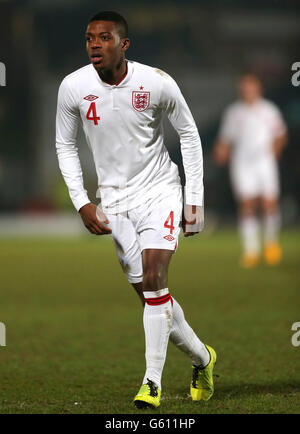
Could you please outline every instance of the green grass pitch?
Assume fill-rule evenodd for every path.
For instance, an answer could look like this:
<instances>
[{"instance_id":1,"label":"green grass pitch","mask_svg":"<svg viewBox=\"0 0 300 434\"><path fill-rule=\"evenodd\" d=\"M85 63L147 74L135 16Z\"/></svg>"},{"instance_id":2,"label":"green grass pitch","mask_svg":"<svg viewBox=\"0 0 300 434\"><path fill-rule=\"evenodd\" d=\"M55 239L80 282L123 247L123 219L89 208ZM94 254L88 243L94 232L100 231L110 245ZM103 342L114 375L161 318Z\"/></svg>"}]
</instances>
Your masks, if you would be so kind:
<instances>
[{"instance_id":1,"label":"green grass pitch","mask_svg":"<svg viewBox=\"0 0 300 434\"><path fill-rule=\"evenodd\" d=\"M6 325L6 346L0 347L1 380L0 395L0 413L140 413L131 403L144 375L144 339L141 304L118 264L111 240L88 235L79 239L15 240L0 240L1 284L0 321ZM188 397L191 368L190 360L170 343L163 375L163 397L160 409L144 411L151 414L185 413L300 413L300 348L292 345L292 324L300 320L300 288L299 283L300 233L296 231L282 232L284 256L281 265L273 269L263 264L252 270L243 270L238 267L239 241L235 231L225 231L186 239L180 238L179 248L171 263L169 277L169 290L183 307L187 319L202 340L216 348L218 359L215 369L215 393L211 401L194 403Z\"/></svg>"}]
</instances>

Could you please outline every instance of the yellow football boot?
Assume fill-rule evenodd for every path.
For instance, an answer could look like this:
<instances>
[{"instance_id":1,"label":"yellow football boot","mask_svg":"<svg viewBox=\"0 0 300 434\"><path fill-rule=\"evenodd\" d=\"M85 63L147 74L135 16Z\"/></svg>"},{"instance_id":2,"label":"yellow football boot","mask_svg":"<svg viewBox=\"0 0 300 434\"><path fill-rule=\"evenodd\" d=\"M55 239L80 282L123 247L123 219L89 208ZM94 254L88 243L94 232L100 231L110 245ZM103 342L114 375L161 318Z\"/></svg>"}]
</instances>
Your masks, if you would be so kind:
<instances>
[{"instance_id":1,"label":"yellow football boot","mask_svg":"<svg viewBox=\"0 0 300 434\"><path fill-rule=\"evenodd\" d=\"M193 401L205 400L206 401L210 399L214 393L213 374L214 365L215 365L217 357L215 350L211 346L206 345L207 350L210 354L210 361L205 368L200 368L193 365L193 372L190 390L191 397Z\"/></svg>"},{"instance_id":2,"label":"yellow football boot","mask_svg":"<svg viewBox=\"0 0 300 434\"><path fill-rule=\"evenodd\" d=\"M137 395L135 396L134 401L135 406L140 409L147 408L156 408L160 406L161 391L151 380L147 379L148 380L147 384L143 384L140 389Z\"/></svg>"},{"instance_id":3,"label":"yellow football boot","mask_svg":"<svg viewBox=\"0 0 300 434\"><path fill-rule=\"evenodd\" d=\"M258 265L259 261L259 255L255 253L244 253L241 259L241 261L240 263L241 267L246 269L253 268Z\"/></svg>"},{"instance_id":4,"label":"yellow football boot","mask_svg":"<svg viewBox=\"0 0 300 434\"><path fill-rule=\"evenodd\" d=\"M274 242L274 243L267 244L264 249L264 259L267 265L274 266L278 264L279 264L282 258L282 251L280 246L278 243Z\"/></svg>"}]
</instances>

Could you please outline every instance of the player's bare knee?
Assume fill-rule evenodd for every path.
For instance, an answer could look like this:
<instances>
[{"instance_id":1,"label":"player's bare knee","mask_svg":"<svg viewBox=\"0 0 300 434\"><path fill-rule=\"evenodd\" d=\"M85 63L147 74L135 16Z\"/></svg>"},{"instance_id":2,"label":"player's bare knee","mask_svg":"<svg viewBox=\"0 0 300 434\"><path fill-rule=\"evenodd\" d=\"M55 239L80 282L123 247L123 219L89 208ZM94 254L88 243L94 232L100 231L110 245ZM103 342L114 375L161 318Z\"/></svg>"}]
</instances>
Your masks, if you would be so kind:
<instances>
[{"instance_id":1,"label":"player's bare knee","mask_svg":"<svg viewBox=\"0 0 300 434\"><path fill-rule=\"evenodd\" d=\"M154 270L149 270L145 272L144 271L143 282L143 291L157 291L165 287L166 287L166 283L167 279L166 273L161 269L152 269Z\"/></svg>"},{"instance_id":2,"label":"player's bare knee","mask_svg":"<svg viewBox=\"0 0 300 434\"><path fill-rule=\"evenodd\" d=\"M263 211L265 215L273 214L273 213L277 212L278 208L278 201L276 200L263 200L262 205Z\"/></svg>"},{"instance_id":3,"label":"player's bare knee","mask_svg":"<svg viewBox=\"0 0 300 434\"><path fill-rule=\"evenodd\" d=\"M239 209L239 213L241 217L250 217L256 215L257 208L255 203L249 202L244 203L240 204Z\"/></svg>"}]
</instances>

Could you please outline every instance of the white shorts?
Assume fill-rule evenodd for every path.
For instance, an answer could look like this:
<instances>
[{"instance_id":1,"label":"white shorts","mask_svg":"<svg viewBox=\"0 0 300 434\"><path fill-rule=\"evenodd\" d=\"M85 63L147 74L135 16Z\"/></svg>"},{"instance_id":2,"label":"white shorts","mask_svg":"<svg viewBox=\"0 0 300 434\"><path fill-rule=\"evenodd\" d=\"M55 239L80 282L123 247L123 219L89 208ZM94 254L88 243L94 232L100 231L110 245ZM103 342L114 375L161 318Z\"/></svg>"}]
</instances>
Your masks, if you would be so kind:
<instances>
[{"instance_id":1,"label":"white shorts","mask_svg":"<svg viewBox=\"0 0 300 434\"><path fill-rule=\"evenodd\" d=\"M272 158L265 158L249 164L238 164L238 162L234 162L231 167L230 173L231 177L231 181L234 193L237 199L243 199L259 197L274 199L279 197L280 192L278 167L276 161Z\"/></svg>"},{"instance_id":2,"label":"white shorts","mask_svg":"<svg viewBox=\"0 0 300 434\"><path fill-rule=\"evenodd\" d=\"M178 239L182 214L182 191L181 186L172 186L158 195L157 192L149 199L144 203L129 211L116 214L105 213L109 221L108 225L112 230L112 236L120 263L130 283L137 283L143 280L142 258L141 254L144 249L163 249L176 251L178 244Z\"/></svg>"}]
</instances>

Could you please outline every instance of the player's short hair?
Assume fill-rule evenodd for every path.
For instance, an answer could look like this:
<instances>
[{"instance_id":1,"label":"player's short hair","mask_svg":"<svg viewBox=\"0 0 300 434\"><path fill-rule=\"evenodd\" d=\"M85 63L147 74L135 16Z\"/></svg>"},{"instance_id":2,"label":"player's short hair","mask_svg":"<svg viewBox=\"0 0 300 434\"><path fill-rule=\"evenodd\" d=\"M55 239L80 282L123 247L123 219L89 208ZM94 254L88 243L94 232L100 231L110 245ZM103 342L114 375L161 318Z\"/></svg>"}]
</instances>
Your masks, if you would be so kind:
<instances>
[{"instance_id":1,"label":"player's short hair","mask_svg":"<svg viewBox=\"0 0 300 434\"><path fill-rule=\"evenodd\" d=\"M101 11L94 15L89 21L89 23L95 21L111 21L115 23L118 30L118 32L121 38L127 38L128 36L128 26L127 22L124 17L119 14L119 13L112 11Z\"/></svg>"}]
</instances>

